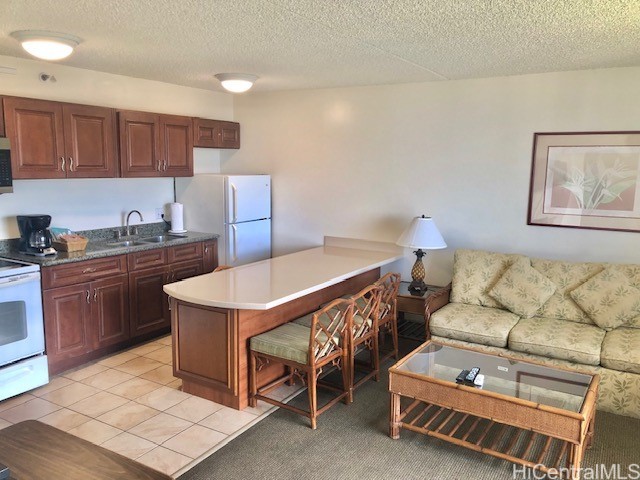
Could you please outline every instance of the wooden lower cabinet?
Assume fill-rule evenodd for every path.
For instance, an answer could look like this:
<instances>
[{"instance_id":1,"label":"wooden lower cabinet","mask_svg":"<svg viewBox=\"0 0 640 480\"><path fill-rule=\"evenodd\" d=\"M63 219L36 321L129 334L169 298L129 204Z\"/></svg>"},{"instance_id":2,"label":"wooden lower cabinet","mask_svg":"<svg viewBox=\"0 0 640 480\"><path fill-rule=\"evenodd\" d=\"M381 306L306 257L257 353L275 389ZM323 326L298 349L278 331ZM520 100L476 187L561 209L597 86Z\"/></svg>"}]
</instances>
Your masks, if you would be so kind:
<instances>
[{"instance_id":1,"label":"wooden lower cabinet","mask_svg":"<svg viewBox=\"0 0 640 480\"><path fill-rule=\"evenodd\" d=\"M43 302L45 319L46 349L50 365L55 364L84 355L93 349L91 329L90 283L67 286L44 291Z\"/></svg>"},{"instance_id":2,"label":"wooden lower cabinet","mask_svg":"<svg viewBox=\"0 0 640 480\"><path fill-rule=\"evenodd\" d=\"M161 266L129 273L130 295L129 305L130 309L130 331L131 337L143 335L170 326L167 295L163 292L163 286L169 282L169 267Z\"/></svg>"},{"instance_id":3,"label":"wooden lower cabinet","mask_svg":"<svg viewBox=\"0 0 640 480\"><path fill-rule=\"evenodd\" d=\"M217 251L217 242L214 240L170 247L43 268L42 275L46 345L50 374L55 374L81 364L105 354L168 332L170 328L169 298L162 289L165 284L202 274L205 267L212 270L217 266L217 256L211 257L208 252ZM186 259L172 262L167 259Z\"/></svg>"},{"instance_id":4,"label":"wooden lower cabinet","mask_svg":"<svg viewBox=\"0 0 640 480\"><path fill-rule=\"evenodd\" d=\"M91 283L92 312L92 318L95 324L96 330L94 334L94 348L98 349L128 340L130 336L129 327L129 312L128 308L129 292L129 277L125 274Z\"/></svg>"},{"instance_id":5,"label":"wooden lower cabinet","mask_svg":"<svg viewBox=\"0 0 640 480\"><path fill-rule=\"evenodd\" d=\"M218 247L216 239L211 241L207 241L203 243L203 273L208 273L212 272L218 265Z\"/></svg>"}]
</instances>

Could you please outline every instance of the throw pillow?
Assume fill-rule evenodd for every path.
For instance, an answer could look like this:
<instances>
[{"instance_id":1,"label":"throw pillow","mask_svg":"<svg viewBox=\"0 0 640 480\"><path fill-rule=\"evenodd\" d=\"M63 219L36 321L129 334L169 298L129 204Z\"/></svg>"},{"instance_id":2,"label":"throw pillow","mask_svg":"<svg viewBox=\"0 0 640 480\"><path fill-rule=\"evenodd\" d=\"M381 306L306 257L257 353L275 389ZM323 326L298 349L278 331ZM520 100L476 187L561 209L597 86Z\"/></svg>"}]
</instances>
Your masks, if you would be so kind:
<instances>
[{"instance_id":1,"label":"throw pillow","mask_svg":"<svg viewBox=\"0 0 640 480\"><path fill-rule=\"evenodd\" d=\"M510 311L522 317L529 318L535 315L536 311L555 293L556 285L550 280L532 267L528 259L518 261L509 267L490 291L489 295Z\"/></svg>"},{"instance_id":2,"label":"throw pillow","mask_svg":"<svg viewBox=\"0 0 640 480\"><path fill-rule=\"evenodd\" d=\"M609 331L622 325L632 319L640 315L640 290L632 285L627 277L620 271L609 268L604 270L570 292L572 298L600 328Z\"/></svg>"}]
</instances>

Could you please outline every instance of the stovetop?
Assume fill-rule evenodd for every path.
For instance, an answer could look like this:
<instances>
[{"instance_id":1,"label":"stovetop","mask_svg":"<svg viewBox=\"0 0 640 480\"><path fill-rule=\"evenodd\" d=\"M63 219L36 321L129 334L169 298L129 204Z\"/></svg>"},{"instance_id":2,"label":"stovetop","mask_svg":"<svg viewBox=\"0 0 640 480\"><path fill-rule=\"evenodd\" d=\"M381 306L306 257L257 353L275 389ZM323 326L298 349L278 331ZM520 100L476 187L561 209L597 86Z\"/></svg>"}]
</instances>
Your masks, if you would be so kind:
<instances>
[{"instance_id":1,"label":"stovetop","mask_svg":"<svg viewBox=\"0 0 640 480\"><path fill-rule=\"evenodd\" d=\"M31 264L14 260L4 259L0 258L0 278L32 272L36 272L40 270L40 266L36 264Z\"/></svg>"}]
</instances>

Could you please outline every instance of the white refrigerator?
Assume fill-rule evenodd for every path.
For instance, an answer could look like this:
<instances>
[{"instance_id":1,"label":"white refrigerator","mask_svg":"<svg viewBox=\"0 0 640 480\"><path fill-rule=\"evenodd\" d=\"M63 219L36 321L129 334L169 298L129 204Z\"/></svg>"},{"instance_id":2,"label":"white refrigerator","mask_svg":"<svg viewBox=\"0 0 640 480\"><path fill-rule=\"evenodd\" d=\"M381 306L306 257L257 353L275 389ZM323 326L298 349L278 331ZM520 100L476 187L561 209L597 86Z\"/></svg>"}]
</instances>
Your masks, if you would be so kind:
<instances>
[{"instance_id":1,"label":"white refrigerator","mask_svg":"<svg viewBox=\"0 0 640 480\"><path fill-rule=\"evenodd\" d=\"M219 264L233 266L242 265L271 257L271 179L269 175L235 175L197 174L188 178L176 178L176 201L184 205L185 228L194 231L219 234L218 245Z\"/></svg>"}]
</instances>

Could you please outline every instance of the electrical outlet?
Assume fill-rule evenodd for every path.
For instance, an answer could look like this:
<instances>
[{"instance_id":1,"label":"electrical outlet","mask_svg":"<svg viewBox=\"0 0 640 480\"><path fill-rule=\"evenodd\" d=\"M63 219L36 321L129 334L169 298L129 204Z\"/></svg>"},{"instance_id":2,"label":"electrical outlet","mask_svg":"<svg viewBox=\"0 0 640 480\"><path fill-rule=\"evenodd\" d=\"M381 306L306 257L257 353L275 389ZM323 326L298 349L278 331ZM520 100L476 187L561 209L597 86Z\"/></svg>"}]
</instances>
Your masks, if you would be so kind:
<instances>
[{"instance_id":1,"label":"electrical outlet","mask_svg":"<svg viewBox=\"0 0 640 480\"><path fill-rule=\"evenodd\" d=\"M156 220L162 220L164 212L164 210L161 206L160 208L155 208Z\"/></svg>"}]
</instances>

